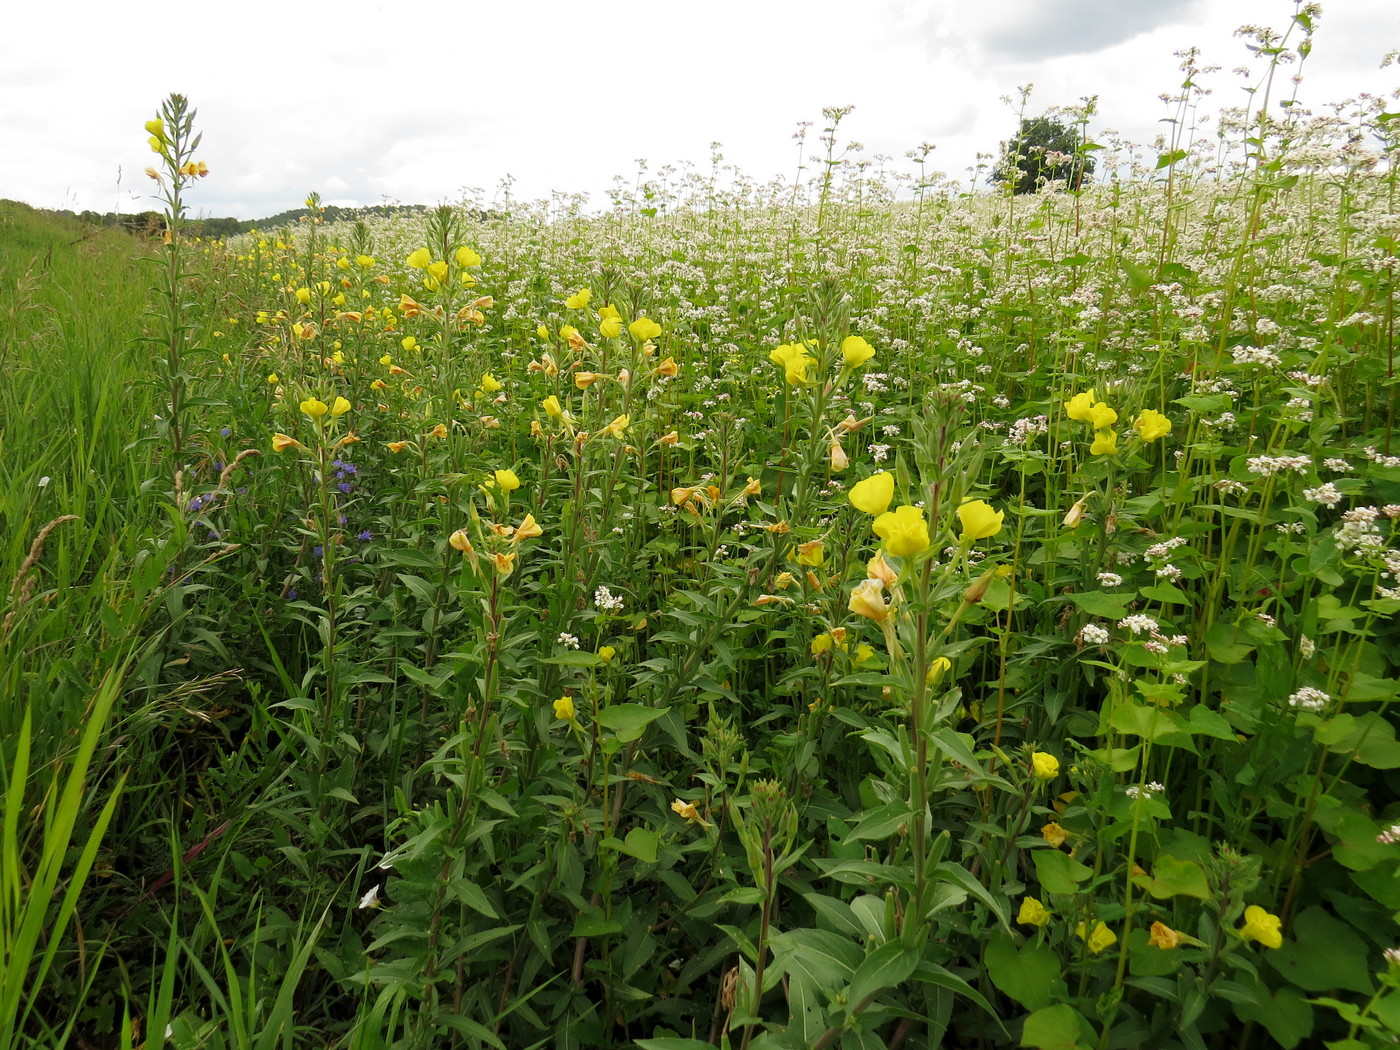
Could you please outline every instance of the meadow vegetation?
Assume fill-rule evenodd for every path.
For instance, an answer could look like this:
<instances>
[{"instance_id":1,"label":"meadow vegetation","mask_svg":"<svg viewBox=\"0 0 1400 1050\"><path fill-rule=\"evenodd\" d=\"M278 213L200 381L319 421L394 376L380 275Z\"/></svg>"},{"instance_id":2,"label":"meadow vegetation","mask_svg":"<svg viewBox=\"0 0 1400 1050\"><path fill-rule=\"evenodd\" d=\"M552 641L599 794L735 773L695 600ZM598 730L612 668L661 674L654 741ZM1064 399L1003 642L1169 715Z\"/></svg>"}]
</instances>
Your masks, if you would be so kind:
<instances>
[{"instance_id":1,"label":"meadow vegetation","mask_svg":"<svg viewBox=\"0 0 1400 1050\"><path fill-rule=\"evenodd\" d=\"M1314 28L1303 11L1289 38L1262 35L1251 105L1197 142L1206 71L1188 54L1169 140L1153 151L1092 139L1097 185L972 192L928 175L924 148L909 179L843 145L844 110L827 110L815 169L766 185L726 172L644 172L598 216L570 201L444 206L419 217L328 224L314 194L299 222L219 243L188 235L184 195L203 177L193 111L175 95L147 127L168 233L149 244L4 206L0 221L0 948L0 1047L710 1048L1385 1046L1400 1036L1400 740L1400 554L1395 352L1400 223L1396 115L1374 97L1319 115L1274 107L1264 88Z\"/></svg>"}]
</instances>

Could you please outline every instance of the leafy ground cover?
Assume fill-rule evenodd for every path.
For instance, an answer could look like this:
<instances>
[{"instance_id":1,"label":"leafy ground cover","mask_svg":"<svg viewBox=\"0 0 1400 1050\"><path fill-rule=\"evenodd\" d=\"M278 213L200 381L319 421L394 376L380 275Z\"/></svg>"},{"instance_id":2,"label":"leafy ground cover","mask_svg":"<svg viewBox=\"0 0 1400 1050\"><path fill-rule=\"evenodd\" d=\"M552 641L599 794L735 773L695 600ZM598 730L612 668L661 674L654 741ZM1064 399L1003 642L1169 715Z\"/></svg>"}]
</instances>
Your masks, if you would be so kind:
<instances>
[{"instance_id":1,"label":"leafy ground cover","mask_svg":"<svg viewBox=\"0 0 1400 1050\"><path fill-rule=\"evenodd\" d=\"M827 113L826 162L810 186L680 179L591 217L557 207L437 210L425 220L324 224L314 195L301 223L221 244L183 236L183 191L202 176L192 112L174 96L148 128L171 226L165 244L91 238L8 208L0 301L3 626L0 1046L489 1047L1380 1046L1400 1034L1400 808L1394 704L1400 685L1400 450L1394 449L1397 193L1393 153L1364 149L1353 130L1395 127L1379 105L1340 118L1246 123L1216 157L1180 148L1079 193L967 194L920 181L910 201L890 177L841 158L838 110Z\"/></svg>"}]
</instances>

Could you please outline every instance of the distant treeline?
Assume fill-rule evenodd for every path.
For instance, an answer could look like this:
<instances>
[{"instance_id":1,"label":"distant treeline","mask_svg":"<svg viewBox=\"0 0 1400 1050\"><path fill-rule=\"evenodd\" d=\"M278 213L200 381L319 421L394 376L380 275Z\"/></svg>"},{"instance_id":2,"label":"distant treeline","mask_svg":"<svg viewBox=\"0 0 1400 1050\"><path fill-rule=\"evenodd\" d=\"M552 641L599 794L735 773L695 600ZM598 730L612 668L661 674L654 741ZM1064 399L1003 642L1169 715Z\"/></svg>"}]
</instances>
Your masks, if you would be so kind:
<instances>
[{"instance_id":1,"label":"distant treeline","mask_svg":"<svg viewBox=\"0 0 1400 1050\"><path fill-rule=\"evenodd\" d=\"M309 212L303 207L285 211L263 219L243 220L228 217L190 219L187 229L191 235L217 239L226 238L258 229L270 229L299 222ZM46 210L48 214L77 221L88 227L120 227L138 235L157 236L164 230L164 215L155 211L121 214L111 212L103 213L87 210L80 212ZM353 221L374 217L406 217L426 215L430 207L420 204L387 204L352 208L328 205L319 210L324 222ZM476 212L475 217L480 220L495 217L493 212Z\"/></svg>"}]
</instances>

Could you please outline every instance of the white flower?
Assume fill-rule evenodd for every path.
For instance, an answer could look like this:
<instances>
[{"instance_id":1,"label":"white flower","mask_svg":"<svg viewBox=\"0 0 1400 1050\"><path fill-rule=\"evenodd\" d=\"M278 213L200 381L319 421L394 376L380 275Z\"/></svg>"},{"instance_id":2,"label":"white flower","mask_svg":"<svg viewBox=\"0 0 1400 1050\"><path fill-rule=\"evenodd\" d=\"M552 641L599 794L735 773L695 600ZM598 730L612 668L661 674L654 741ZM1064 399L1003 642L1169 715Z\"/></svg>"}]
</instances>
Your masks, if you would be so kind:
<instances>
[{"instance_id":1,"label":"white flower","mask_svg":"<svg viewBox=\"0 0 1400 1050\"><path fill-rule=\"evenodd\" d=\"M1325 708L1332 700L1329 695L1313 687L1304 687L1292 693L1288 699L1289 705L1296 710L1319 711Z\"/></svg>"},{"instance_id":2,"label":"white flower","mask_svg":"<svg viewBox=\"0 0 1400 1050\"><path fill-rule=\"evenodd\" d=\"M356 909L361 910L380 907L378 897L379 897L380 887L377 883L366 892L360 899Z\"/></svg>"},{"instance_id":3,"label":"white flower","mask_svg":"<svg viewBox=\"0 0 1400 1050\"><path fill-rule=\"evenodd\" d=\"M1086 645L1104 645L1110 640L1110 632L1101 626L1093 624L1086 624L1081 630L1080 634L1083 641Z\"/></svg>"}]
</instances>

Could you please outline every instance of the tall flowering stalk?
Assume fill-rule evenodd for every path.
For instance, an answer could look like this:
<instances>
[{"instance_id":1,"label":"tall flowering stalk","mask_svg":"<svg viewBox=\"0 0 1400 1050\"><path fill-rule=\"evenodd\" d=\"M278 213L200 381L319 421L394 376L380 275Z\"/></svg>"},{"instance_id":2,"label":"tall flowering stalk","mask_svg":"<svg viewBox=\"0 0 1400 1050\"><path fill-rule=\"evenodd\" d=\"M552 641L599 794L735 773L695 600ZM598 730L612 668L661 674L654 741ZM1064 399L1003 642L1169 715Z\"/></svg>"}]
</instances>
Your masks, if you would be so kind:
<instances>
[{"instance_id":1,"label":"tall flowering stalk","mask_svg":"<svg viewBox=\"0 0 1400 1050\"><path fill-rule=\"evenodd\" d=\"M165 348L164 376L170 399L168 428L172 458L172 478L183 471L185 434L182 422L187 374L185 360L191 327L185 319L184 286L188 280L182 237L186 207L182 194L189 183L208 174L207 165L193 158L203 136L194 131L195 111L184 96L172 93L162 104L158 115L145 124L150 147L159 159L159 167L148 167L145 172L159 186L155 195L164 205L166 226L163 236L165 250L157 289L162 306L165 331L161 340Z\"/></svg>"}]
</instances>

